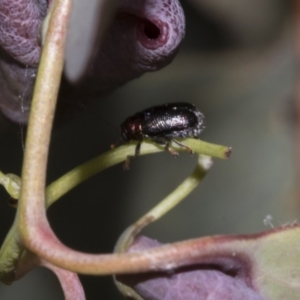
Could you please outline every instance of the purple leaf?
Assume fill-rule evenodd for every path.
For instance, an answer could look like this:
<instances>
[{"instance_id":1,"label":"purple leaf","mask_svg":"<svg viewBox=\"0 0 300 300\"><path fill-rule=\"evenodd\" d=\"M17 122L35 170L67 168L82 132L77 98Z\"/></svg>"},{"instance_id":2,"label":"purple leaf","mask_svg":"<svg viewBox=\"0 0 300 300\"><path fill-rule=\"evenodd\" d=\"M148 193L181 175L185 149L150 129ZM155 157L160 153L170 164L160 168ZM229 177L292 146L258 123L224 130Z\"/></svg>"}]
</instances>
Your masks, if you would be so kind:
<instances>
[{"instance_id":1,"label":"purple leaf","mask_svg":"<svg viewBox=\"0 0 300 300\"><path fill-rule=\"evenodd\" d=\"M243 265L242 261L226 257L215 257L215 262L198 264L194 264L186 267L174 268L170 265L170 270L166 272L154 272L143 274L117 276L117 280L133 289L146 300L241 300L261 300L263 299L252 287L246 271L248 268L247 264ZM130 248L128 252L135 252L160 246L161 244L146 237L139 237Z\"/></svg>"},{"instance_id":2,"label":"purple leaf","mask_svg":"<svg viewBox=\"0 0 300 300\"><path fill-rule=\"evenodd\" d=\"M24 0L15 1L13 0L0 0L0 88L0 108L7 117L15 121L24 122L27 120L30 103L36 72L36 68L38 64L40 55L39 34L40 27L47 11L47 0L40 1Z\"/></svg>"},{"instance_id":3,"label":"purple leaf","mask_svg":"<svg viewBox=\"0 0 300 300\"><path fill-rule=\"evenodd\" d=\"M117 5L115 17L108 31L100 49L95 49L94 61L84 81L78 86L69 88L67 92L63 92L60 101L65 103L70 107L74 102L74 97L88 98L92 95L97 97L113 90L119 86L150 71L155 71L165 66L171 62L177 51L184 34L185 26L185 21L182 9L178 0L126 0L120 0ZM40 29L44 18L48 10L48 0L0 0L0 109L11 120L22 123L27 121L40 51ZM79 26L82 35L92 29L87 26ZM98 30L103 32L102 27L107 25L106 21L100 24ZM80 68L84 68L84 64L90 61L85 57L80 57L85 61ZM75 30L77 28L70 28L70 31Z\"/></svg>"}]
</instances>

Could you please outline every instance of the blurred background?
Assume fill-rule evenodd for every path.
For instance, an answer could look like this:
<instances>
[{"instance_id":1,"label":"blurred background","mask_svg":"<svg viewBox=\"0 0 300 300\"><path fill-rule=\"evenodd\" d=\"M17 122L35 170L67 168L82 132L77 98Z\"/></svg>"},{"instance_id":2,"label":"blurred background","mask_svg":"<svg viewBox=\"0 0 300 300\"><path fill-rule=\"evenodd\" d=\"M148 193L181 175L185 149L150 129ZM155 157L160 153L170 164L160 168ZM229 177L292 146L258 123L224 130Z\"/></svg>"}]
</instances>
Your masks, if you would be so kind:
<instances>
[{"instance_id":1,"label":"blurred background","mask_svg":"<svg viewBox=\"0 0 300 300\"><path fill-rule=\"evenodd\" d=\"M105 151L120 138L120 125L125 118L148 107L169 102L186 101L194 104L206 115L207 129L201 136L202 140L234 147L230 161L215 160L213 167L201 185L181 204L161 220L142 233L165 243L214 234L245 234L258 232L298 220L300 209L299 197L295 182L297 172L296 157L297 153L295 136L297 124L295 109L296 105L296 81L297 69L294 8L291 1L271 0L232 0L214 1L204 0L190 1L182 0L187 22L186 35L178 55L171 65L156 73L148 74L130 83L98 101L95 105L78 113L73 119L56 128L53 134L49 161L48 178L49 183L76 166ZM72 191L49 209L48 216L52 227L60 239L70 247L90 253L111 252L117 239L123 230L169 193L191 173L197 160L185 152L176 159L168 153L163 153L133 159L130 171L124 171L120 164L94 177ZM42 268L29 273L26 277L9 287L0 284L0 298L4 300L33 299L63 299L59 285L54 275ZM1 154L0 167L2 172L20 174L23 153L22 140L25 128L2 119L0 123ZM110 277L81 276L87 299L121 299ZM3 240L13 221L15 210L8 206L8 195L0 188L0 233Z\"/></svg>"}]
</instances>

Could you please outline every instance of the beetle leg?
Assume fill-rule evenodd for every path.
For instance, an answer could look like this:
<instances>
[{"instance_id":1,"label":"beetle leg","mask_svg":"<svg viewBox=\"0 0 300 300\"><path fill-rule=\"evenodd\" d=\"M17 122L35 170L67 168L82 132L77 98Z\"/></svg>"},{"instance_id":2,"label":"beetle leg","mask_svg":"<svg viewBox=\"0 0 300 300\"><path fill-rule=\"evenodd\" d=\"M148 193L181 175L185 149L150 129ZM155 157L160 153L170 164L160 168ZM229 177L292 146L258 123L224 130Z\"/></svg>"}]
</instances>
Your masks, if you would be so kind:
<instances>
[{"instance_id":1,"label":"beetle leg","mask_svg":"<svg viewBox=\"0 0 300 300\"><path fill-rule=\"evenodd\" d=\"M141 142L138 142L138 143L135 149L135 157L139 156L140 154Z\"/></svg>"},{"instance_id":2,"label":"beetle leg","mask_svg":"<svg viewBox=\"0 0 300 300\"><path fill-rule=\"evenodd\" d=\"M170 140L165 138L164 139L162 138L157 138L153 139L152 137L152 141L153 141L158 144L163 145L168 152L173 156L178 157L179 155L179 153L172 148L171 148L169 144Z\"/></svg>"},{"instance_id":3,"label":"beetle leg","mask_svg":"<svg viewBox=\"0 0 300 300\"><path fill-rule=\"evenodd\" d=\"M123 168L125 170L129 170L130 168L130 163L131 159L135 158L135 157L139 156L140 152L141 145L141 141L140 143L139 141L135 149L135 155L128 155L124 163Z\"/></svg>"},{"instance_id":4,"label":"beetle leg","mask_svg":"<svg viewBox=\"0 0 300 300\"><path fill-rule=\"evenodd\" d=\"M135 157L131 155L128 155L124 163L123 168L125 171L129 170L130 168L130 160Z\"/></svg>"},{"instance_id":5,"label":"beetle leg","mask_svg":"<svg viewBox=\"0 0 300 300\"><path fill-rule=\"evenodd\" d=\"M168 141L165 146L166 150L173 156L178 157L179 155L179 153L172 148L170 146Z\"/></svg>"},{"instance_id":6,"label":"beetle leg","mask_svg":"<svg viewBox=\"0 0 300 300\"><path fill-rule=\"evenodd\" d=\"M189 147L181 143L174 139L171 140L178 145L186 150L192 155L194 154L194 151Z\"/></svg>"}]
</instances>

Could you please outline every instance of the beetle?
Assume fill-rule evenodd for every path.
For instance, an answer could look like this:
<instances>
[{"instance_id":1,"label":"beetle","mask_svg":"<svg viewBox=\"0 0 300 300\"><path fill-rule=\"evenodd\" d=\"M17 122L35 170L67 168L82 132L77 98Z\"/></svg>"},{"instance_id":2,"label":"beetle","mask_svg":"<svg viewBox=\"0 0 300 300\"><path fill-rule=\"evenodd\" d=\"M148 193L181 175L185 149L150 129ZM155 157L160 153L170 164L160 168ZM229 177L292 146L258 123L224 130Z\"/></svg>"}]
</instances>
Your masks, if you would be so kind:
<instances>
[{"instance_id":1,"label":"beetle","mask_svg":"<svg viewBox=\"0 0 300 300\"><path fill-rule=\"evenodd\" d=\"M149 108L135 114L124 121L121 126L122 135L123 141L130 141L134 140L139 142L136 147L135 156L139 155L141 143L143 139L147 138L159 144L164 145L169 152L173 155L178 156L178 154L175 150L171 149L169 145L171 141L184 148L191 153L193 153L192 149L175 140L178 138L185 138L189 137L193 138L197 138L206 127L206 123L204 115L192 104L184 102L180 102L178 103L170 103Z\"/></svg>"}]
</instances>

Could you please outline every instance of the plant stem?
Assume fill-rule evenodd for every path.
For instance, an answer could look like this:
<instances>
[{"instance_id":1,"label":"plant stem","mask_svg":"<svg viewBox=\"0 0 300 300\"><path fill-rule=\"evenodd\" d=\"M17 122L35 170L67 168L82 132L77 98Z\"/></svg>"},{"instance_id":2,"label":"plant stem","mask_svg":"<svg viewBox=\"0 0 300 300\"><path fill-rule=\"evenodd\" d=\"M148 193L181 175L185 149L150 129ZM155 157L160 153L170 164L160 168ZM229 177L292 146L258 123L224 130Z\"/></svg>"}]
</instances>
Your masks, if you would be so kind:
<instances>
[{"instance_id":1,"label":"plant stem","mask_svg":"<svg viewBox=\"0 0 300 300\"><path fill-rule=\"evenodd\" d=\"M163 216L177 205L191 193L195 189L205 176L211 167L213 163L211 157L203 155L199 155L198 159L198 163L194 170L181 184L166 197L161 201L153 208L132 225L126 229L119 239L115 248L115 252L125 252L128 247L137 235L143 228L157 220Z\"/></svg>"},{"instance_id":2,"label":"plant stem","mask_svg":"<svg viewBox=\"0 0 300 300\"><path fill-rule=\"evenodd\" d=\"M46 192L47 196L46 202L47 208L70 190L89 178L105 169L124 161L128 155L135 153L136 142L135 142L114 149L98 156L70 171L54 182L49 185ZM193 149L195 153L201 154L203 152L208 155L224 159L228 159L228 154L231 150L231 148L224 146L213 144L199 140L187 139L183 141L187 146L194 145ZM142 143L140 155L143 155L165 151L165 149L150 141L146 141ZM186 151L181 147L174 147L177 151Z\"/></svg>"},{"instance_id":3,"label":"plant stem","mask_svg":"<svg viewBox=\"0 0 300 300\"><path fill-rule=\"evenodd\" d=\"M60 83L64 59L64 50L67 27L71 6L71 0L57 0L53 2L48 29L43 48L32 101L27 134L22 173L22 186L16 219L19 219L19 228L23 241L28 248L32 248L31 242L35 237L35 230L38 222L47 223L44 201L45 199L45 186L47 161L50 138L57 96Z\"/></svg>"}]
</instances>

